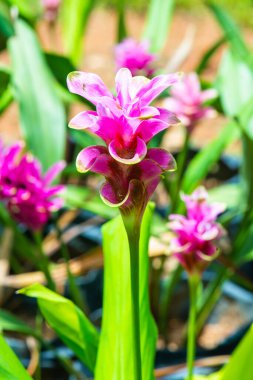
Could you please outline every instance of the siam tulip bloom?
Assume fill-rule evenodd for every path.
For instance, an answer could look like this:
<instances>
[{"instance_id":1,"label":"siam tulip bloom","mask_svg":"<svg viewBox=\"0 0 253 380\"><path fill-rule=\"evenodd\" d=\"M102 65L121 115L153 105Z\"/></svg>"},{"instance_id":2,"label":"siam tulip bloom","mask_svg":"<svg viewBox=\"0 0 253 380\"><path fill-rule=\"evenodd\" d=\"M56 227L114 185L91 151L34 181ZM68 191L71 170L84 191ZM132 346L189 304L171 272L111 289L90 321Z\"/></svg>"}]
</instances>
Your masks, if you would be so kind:
<instances>
[{"instance_id":1,"label":"siam tulip bloom","mask_svg":"<svg viewBox=\"0 0 253 380\"><path fill-rule=\"evenodd\" d=\"M0 141L0 200L4 202L12 216L18 221L24 224L33 230L39 230L48 220L52 212L61 208L63 204L63 200L57 197L58 193L63 190L63 185L52 186L50 185L54 178L61 172L65 165L63 162L58 162L50 168L44 176L42 176L40 163L30 153L22 154L23 147L23 143L17 143L5 150Z\"/></svg>"},{"instance_id":2,"label":"siam tulip bloom","mask_svg":"<svg viewBox=\"0 0 253 380\"><path fill-rule=\"evenodd\" d=\"M120 207L123 211L129 209L135 208L143 210L158 184L162 173L166 171L172 171L176 169L176 164L173 156L163 149L157 148L148 149L147 154L144 160L134 165L126 165L113 159L110 155L107 148L103 146L92 146L82 150L77 157L77 167L78 171L84 173L89 171L103 175L106 180L100 190L101 197L105 203L113 207Z\"/></svg>"},{"instance_id":3,"label":"siam tulip bloom","mask_svg":"<svg viewBox=\"0 0 253 380\"><path fill-rule=\"evenodd\" d=\"M128 68L131 72L133 76L138 75L144 75L150 77L153 75L155 70L153 64L156 58L157 57L149 52L149 42L147 41L138 42L132 38L126 38L120 43L115 47L115 58L117 69L124 68Z\"/></svg>"},{"instance_id":4,"label":"siam tulip bloom","mask_svg":"<svg viewBox=\"0 0 253 380\"><path fill-rule=\"evenodd\" d=\"M48 21L52 22L56 19L58 12L59 7L61 2L61 0L41 0L45 13L45 17Z\"/></svg>"},{"instance_id":5,"label":"siam tulip bloom","mask_svg":"<svg viewBox=\"0 0 253 380\"><path fill-rule=\"evenodd\" d=\"M150 80L144 77L139 76L133 77L128 69L120 69L116 75L116 95L114 96L107 88L99 76L90 73L80 72L73 72L68 75L67 83L70 91L84 97L96 106L96 111L88 111L82 112L75 116L70 122L69 127L81 130L87 130L101 138L105 143L108 148L109 154L117 161L123 164L132 165L141 162L147 154L147 144L156 134L167 128L172 124L178 123L177 118L170 111L160 108L149 106L151 102L156 99L159 94L178 81L178 74L164 75L160 75Z\"/></svg>"},{"instance_id":6,"label":"siam tulip bloom","mask_svg":"<svg viewBox=\"0 0 253 380\"><path fill-rule=\"evenodd\" d=\"M217 244L220 238L224 235L224 231L219 223L216 222L217 217L225 210L225 205L221 203L216 203L210 204L207 202L208 198L208 194L204 188L200 187L193 192L190 196L182 195L182 199L185 203L187 212L187 216L179 215L170 215L170 227L176 236L172 239L171 248L173 253L183 266L190 274L204 270L208 262L215 258L217 253Z\"/></svg>"},{"instance_id":7,"label":"siam tulip bloom","mask_svg":"<svg viewBox=\"0 0 253 380\"><path fill-rule=\"evenodd\" d=\"M191 73L184 76L181 82L172 87L171 96L165 100L164 105L168 110L176 114L176 115L183 124L191 130L197 122L203 118L211 118L216 116L216 111L212 108L205 105L205 102L214 98L217 97L217 91L214 89L212 89L201 91L200 82L198 77L196 73Z\"/></svg>"}]
</instances>

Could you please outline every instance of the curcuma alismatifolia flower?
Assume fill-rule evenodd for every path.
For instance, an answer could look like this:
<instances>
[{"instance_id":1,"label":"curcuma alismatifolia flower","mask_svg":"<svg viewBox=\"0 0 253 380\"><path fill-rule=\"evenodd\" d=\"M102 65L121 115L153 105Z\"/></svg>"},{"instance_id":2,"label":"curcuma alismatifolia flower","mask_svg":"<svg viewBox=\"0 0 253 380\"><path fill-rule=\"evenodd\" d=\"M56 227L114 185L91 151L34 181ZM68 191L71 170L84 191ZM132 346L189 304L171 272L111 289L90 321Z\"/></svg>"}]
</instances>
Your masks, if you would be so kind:
<instances>
[{"instance_id":1,"label":"curcuma alismatifolia flower","mask_svg":"<svg viewBox=\"0 0 253 380\"><path fill-rule=\"evenodd\" d=\"M211 261L217 256L219 239L225 235L225 232L221 225L216 221L217 217L225 210L225 205L221 203L208 204L208 195L206 191L203 187L199 187L190 195L182 195L181 197L185 204L187 212L185 216L177 214L170 215L170 221L169 225L175 236L171 242L171 250L174 255L184 267L188 273L202 272L208 264Z\"/></svg>"},{"instance_id":2,"label":"curcuma alismatifolia flower","mask_svg":"<svg viewBox=\"0 0 253 380\"><path fill-rule=\"evenodd\" d=\"M139 76L133 77L128 69L120 69L117 74L115 79L116 85L116 96L112 95L103 82L97 75L83 72L74 72L69 74L67 79L69 90L84 97L96 106L96 111L89 111L81 112L70 121L69 126L76 129L87 130L100 137L106 143L110 155L117 161L126 164L135 164L143 160L147 153L147 143L158 133L169 127L170 125L178 123L178 121L174 114L164 109L150 106L150 103L162 92L167 88L176 83L178 79L178 75L174 74L170 75L160 75L150 80L144 77Z\"/></svg>"},{"instance_id":3,"label":"curcuma alismatifolia flower","mask_svg":"<svg viewBox=\"0 0 253 380\"><path fill-rule=\"evenodd\" d=\"M176 114L176 115L183 124L190 129L192 129L198 121L204 118L212 118L216 116L216 111L211 107L205 105L205 102L214 98L217 97L217 91L214 89L210 89L201 91L200 81L196 73L191 73L184 76L181 81L174 86L171 91L171 96L165 100L164 105L168 110Z\"/></svg>"},{"instance_id":4,"label":"curcuma alismatifolia flower","mask_svg":"<svg viewBox=\"0 0 253 380\"><path fill-rule=\"evenodd\" d=\"M94 146L86 148L80 152L77 158L77 169L81 172L91 171L105 175L106 181L101 190L101 196L104 201L115 206L126 206L132 202L132 195L137 193L132 188L139 188L139 193L143 200L143 204L147 201L157 185L161 174L166 170L175 170L175 161L169 153L162 149L147 149L148 142L159 132L178 122L177 118L173 114L166 110L149 105L160 93L177 81L178 75L160 75L150 80L144 77L133 77L128 69L120 69L116 76L116 96L112 95L98 75L79 72L70 73L68 77L68 86L71 91L84 97L93 103L96 107L96 111L86 111L79 114L70 121L70 127L82 130L87 130L98 136L105 142L105 146Z\"/></svg>"},{"instance_id":5,"label":"curcuma alismatifolia flower","mask_svg":"<svg viewBox=\"0 0 253 380\"><path fill-rule=\"evenodd\" d=\"M143 41L139 42L131 38L126 38L120 43L115 47L115 61L117 69L123 68L127 68L131 71L132 75L144 75L150 78L154 73L155 69L154 66L154 62L156 59L156 55L149 52L149 41Z\"/></svg>"},{"instance_id":6,"label":"curcuma alismatifolia flower","mask_svg":"<svg viewBox=\"0 0 253 380\"><path fill-rule=\"evenodd\" d=\"M61 185L51 186L50 184L59 173L63 170L65 163L61 161L52 166L43 177L41 170L41 166L38 160L33 157L30 153L22 154L23 148L23 143L19 142L5 149L0 141L0 200L5 203L10 213L15 220L24 224L33 230L39 230L50 218L51 212L56 211L62 207L64 200L56 196L65 188Z\"/></svg>"}]
</instances>

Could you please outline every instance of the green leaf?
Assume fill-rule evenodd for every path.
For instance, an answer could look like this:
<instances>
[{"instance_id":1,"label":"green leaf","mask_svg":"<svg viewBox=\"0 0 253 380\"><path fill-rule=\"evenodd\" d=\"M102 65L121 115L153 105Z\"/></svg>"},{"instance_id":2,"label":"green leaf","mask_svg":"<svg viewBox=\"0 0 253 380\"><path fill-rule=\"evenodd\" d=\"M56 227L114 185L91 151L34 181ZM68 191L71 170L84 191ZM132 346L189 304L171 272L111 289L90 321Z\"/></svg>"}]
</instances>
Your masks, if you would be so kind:
<instances>
[{"instance_id":1,"label":"green leaf","mask_svg":"<svg viewBox=\"0 0 253 380\"><path fill-rule=\"evenodd\" d=\"M172 16L173 9L174 5L174 0L151 0L149 5L148 16L147 22L143 38L150 41L150 47L151 51L155 53L160 52L164 45L168 35L168 31Z\"/></svg>"},{"instance_id":2,"label":"green leaf","mask_svg":"<svg viewBox=\"0 0 253 380\"><path fill-rule=\"evenodd\" d=\"M9 105L12 102L13 98L12 90L10 84L10 75L11 73L9 67L2 65L0 65L0 114L5 111L5 110Z\"/></svg>"},{"instance_id":3,"label":"green leaf","mask_svg":"<svg viewBox=\"0 0 253 380\"><path fill-rule=\"evenodd\" d=\"M13 94L12 89L9 85L4 92L2 94L0 98L0 115L2 114L11 103L13 100Z\"/></svg>"},{"instance_id":4,"label":"green leaf","mask_svg":"<svg viewBox=\"0 0 253 380\"><path fill-rule=\"evenodd\" d=\"M18 9L20 14L24 17L28 19L33 20L35 19L41 14L42 10L42 4L40 0L9 0L10 4L16 6Z\"/></svg>"},{"instance_id":5,"label":"green leaf","mask_svg":"<svg viewBox=\"0 0 253 380\"><path fill-rule=\"evenodd\" d=\"M65 149L66 129L65 113L63 105L57 95L53 79L42 52L35 34L31 28L22 20L17 20L15 24L16 36L9 39L8 45L11 57L13 69L13 77L14 95L19 105L21 125L28 147L31 151L42 163L44 169L48 168L54 163L64 158Z\"/></svg>"},{"instance_id":6,"label":"green leaf","mask_svg":"<svg viewBox=\"0 0 253 380\"><path fill-rule=\"evenodd\" d=\"M20 362L17 357L5 341L2 335L0 335L0 378L6 380L32 380L32 379L27 372Z\"/></svg>"},{"instance_id":7,"label":"green leaf","mask_svg":"<svg viewBox=\"0 0 253 380\"><path fill-rule=\"evenodd\" d=\"M69 58L53 53L46 53L45 55L46 61L53 74L55 78L62 86L66 88L66 81L67 75L71 72L76 70L75 66L70 62Z\"/></svg>"},{"instance_id":8,"label":"green leaf","mask_svg":"<svg viewBox=\"0 0 253 380\"><path fill-rule=\"evenodd\" d=\"M118 22L118 27L117 34L118 34L117 38L118 42L122 41L127 35L126 25L125 20L125 10L126 6L125 4L125 0L118 0L117 3Z\"/></svg>"},{"instance_id":9,"label":"green leaf","mask_svg":"<svg viewBox=\"0 0 253 380\"><path fill-rule=\"evenodd\" d=\"M229 122L223 129L218 137L199 152L191 161L184 175L182 186L182 190L187 193L192 192L195 188L206 176L210 170L213 165L218 161L222 154L225 148L238 136L238 131L236 122Z\"/></svg>"},{"instance_id":10,"label":"green leaf","mask_svg":"<svg viewBox=\"0 0 253 380\"><path fill-rule=\"evenodd\" d=\"M226 41L224 37L223 37L216 41L206 52L205 52L200 61L195 71L200 75L205 69L207 66L209 62L209 61L218 50L225 42Z\"/></svg>"},{"instance_id":11,"label":"green leaf","mask_svg":"<svg viewBox=\"0 0 253 380\"><path fill-rule=\"evenodd\" d=\"M103 226L103 242L105 266L104 283L103 322L96 368L96 380L112 379L129 380L133 371L133 365L134 361L132 349L133 345L131 309L130 280L130 255L127 237L121 217L120 216ZM148 380L154 379L153 374L153 369L157 332L155 324L150 312L148 288L148 270L149 266L148 253L148 244L150 231L151 219L154 205L148 207L145 213L141 229L140 252L140 315L141 337L141 348L143 375L143 379Z\"/></svg>"},{"instance_id":12,"label":"green leaf","mask_svg":"<svg viewBox=\"0 0 253 380\"><path fill-rule=\"evenodd\" d=\"M93 325L78 307L74 305L71 301L55 293L39 284L35 284L21 290L17 293L28 295L26 296L37 298L39 307L42 314L48 323L55 331L62 340L92 372L94 371L96 359L99 336L97 331Z\"/></svg>"},{"instance_id":13,"label":"green leaf","mask_svg":"<svg viewBox=\"0 0 253 380\"><path fill-rule=\"evenodd\" d=\"M231 47L234 53L243 60L247 60L251 64L253 63L252 56L241 34L239 29L232 19L217 3L209 2L208 4L210 8L217 20L223 30L225 34L226 39L230 42Z\"/></svg>"},{"instance_id":14,"label":"green leaf","mask_svg":"<svg viewBox=\"0 0 253 380\"><path fill-rule=\"evenodd\" d=\"M95 4L95 0L64 0L62 7L61 19L62 23L62 29L64 41L65 51L67 55L71 60L73 64L78 65L82 52L83 38L88 20L90 14Z\"/></svg>"},{"instance_id":15,"label":"green leaf","mask_svg":"<svg viewBox=\"0 0 253 380\"><path fill-rule=\"evenodd\" d=\"M220 375L219 380L236 380L240 379L247 380L252 380L253 374L252 361L253 363L253 352L252 348L253 342L253 327L252 325L238 346L233 353L227 365L222 370Z\"/></svg>"},{"instance_id":16,"label":"green leaf","mask_svg":"<svg viewBox=\"0 0 253 380\"><path fill-rule=\"evenodd\" d=\"M253 74L248 65L243 61L236 56L233 52L228 50L224 55L221 62L216 82L218 89L220 93L221 102L226 115L232 116L239 115L241 110L253 96Z\"/></svg>"},{"instance_id":17,"label":"green leaf","mask_svg":"<svg viewBox=\"0 0 253 380\"><path fill-rule=\"evenodd\" d=\"M252 244L253 238L253 225L252 225L248 228L246 236L243 242L238 250L235 255L234 258L236 261L236 262L242 264L251 261L253 258L253 248Z\"/></svg>"},{"instance_id":18,"label":"green leaf","mask_svg":"<svg viewBox=\"0 0 253 380\"><path fill-rule=\"evenodd\" d=\"M209 190L209 194L210 202L218 202L225 203L228 209L229 208L233 208L237 207L240 202L241 204L241 189L239 184L232 184L229 183L218 186Z\"/></svg>"},{"instance_id":19,"label":"green leaf","mask_svg":"<svg viewBox=\"0 0 253 380\"><path fill-rule=\"evenodd\" d=\"M240 379L247 380L252 380L253 372L252 366L253 354L252 348L253 342L253 326L252 325L233 353L227 364L218 372L207 376L194 376L194 380L236 380Z\"/></svg>"},{"instance_id":20,"label":"green leaf","mask_svg":"<svg viewBox=\"0 0 253 380\"><path fill-rule=\"evenodd\" d=\"M0 331L12 331L17 332L36 337L37 339L38 335L34 329L29 327L28 325L14 316L10 313L4 310L0 309Z\"/></svg>"},{"instance_id":21,"label":"green leaf","mask_svg":"<svg viewBox=\"0 0 253 380\"><path fill-rule=\"evenodd\" d=\"M0 50L2 50L6 48L7 41L9 37L10 37L14 34L14 30L11 22L8 5L4 3L0 3Z\"/></svg>"},{"instance_id":22,"label":"green leaf","mask_svg":"<svg viewBox=\"0 0 253 380\"><path fill-rule=\"evenodd\" d=\"M65 205L69 207L80 208L94 213L106 218L110 219L114 217L118 214L118 209L110 207L104 204L100 197L98 193L91 189L87 187L80 187L73 185L67 185L65 189L61 196L65 199Z\"/></svg>"}]
</instances>

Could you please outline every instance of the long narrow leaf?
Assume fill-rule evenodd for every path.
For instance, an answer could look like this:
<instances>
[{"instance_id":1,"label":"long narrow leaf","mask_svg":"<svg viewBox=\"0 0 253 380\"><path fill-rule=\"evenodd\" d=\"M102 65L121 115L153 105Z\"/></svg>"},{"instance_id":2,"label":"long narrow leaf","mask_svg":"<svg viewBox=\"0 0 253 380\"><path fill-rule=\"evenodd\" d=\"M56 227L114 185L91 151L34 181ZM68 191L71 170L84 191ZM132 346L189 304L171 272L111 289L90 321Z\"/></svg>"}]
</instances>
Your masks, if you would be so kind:
<instances>
[{"instance_id":1,"label":"long narrow leaf","mask_svg":"<svg viewBox=\"0 0 253 380\"><path fill-rule=\"evenodd\" d=\"M4 380L32 380L32 379L22 365L14 353L5 341L2 335L0 335L0 378Z\"/></svg>"},{"instance_id":2,"label":"long narrow leaf","mask_svg":"<svg viewBox=\"0 0 253 380\"><path fill-rule=\"evenodd\" d=\"M23 333L23 334L32 336L37 337L38 337L38 335L35 330L27 325L27 324L10 313L4 310L0 309L0 331L10 331Z\"/></svg>"},{"instance_id":3,"label":"long narrow leaf","mask_svg":"<svg viewBox=\"0 0 253 380\"><path fill-rule=\"evenodd\" d=\"M235 122L229 122L224 128L218 137L204 148L193 158L188 167L186 171L183 179L182 188L184 192L189 193L194 190L197 185L204 179L210 170L212 166L216 163L222 154L224 150L238 135L238 131L237 126Z\"/></svg>"},{"instance_id":4,"label":"long narrow leaf","mask_svg":"<svg viewBox=\"0 0 253 380\"><path fill-rule=\"evenodd\" d=\"M143 37L149 41L151 46L150 47L151 51L156 53L160 51L163 47L165 43L168 33L169 26L171 21L174 4L174 0L151 0L148 13L148 17L145 31Z\"/></svg>"},{"instance_id":5,"label":"long narrow leaf","mask_svg":"<svg viewBox=\"0 0 253 380\"><path fill-rule=\"evenodd\" d=\"M241 34L239 29L230 16L215 2L208 2L209 7L215 16L220 26L223 30L225 34L226 39L230 42L233 52L237 54L241 59L246 60L252 64L253 62L252 56Z\"/></svg>"},{"instance_id":6,"label":"long narrow leaf","mask_svg":"<svg viewBox=\"0 0 253 380\"><path fill-rule=\"evenodd\" d=\"M18 9L20 14L26 18L29 19L33 20L37 17L39 16L39 15L42 11L42 4L40 0L9 0L10 4L16 6Z\"/></svg>"},{"instance_id":7,"label":"long narrow leaf","mask_svg":"<svg viewBox=\"0 0 253 380\"><path fill-rule=\"evenodd\" d=\"M38 284L35 284L19 291L19 293L27 295L27 296L37 298L40 309L42 314L48 323L55 331L62 340L92 372L94 371L96 359L99 336L97 330L77 306L76 306L69 300L49 290L43 286Z\"/></svg>"},{"instance_id":8,"label":"long narrow leaf","mask_svg":"<svg viewBox=\"0 0 253 380\"><path fill-rule=\"evenodd\" d=\"M132 379L134 358L132 350L133 344L131 310L130 279L130 257L127 237L121 217L119 217L109 222L103 227L103 239L105 266L104 293L104 299L102 329L96 368L96 380L113 379L127 380ZM148 291L148 255L147 251L148 245L150 226L153 207L149 207L145 214L141 232L140 251L140 316L141 338L141 348L143 375L143 379L148 380L153 379L153 370L156 338L157 336L156 327L150 313L150 309Z\"/></svg>"},{"instance_id":9,"label":"long narrow leaf","mask_svg":"<svg viewBox=\"0 0 253 380\"><path fill-rule=\"evenodd\" d=\"M216 80L216 84L219 91L222 104L225 114L231 116L239 115L239 114L242 109L253 96L253 74L248 65L248 64L241 59L232 51L229 50L225 52L223 57L219 68L218 75Z\"/></svg>"},{"instance_id":10,"label":"long narrow leaf","mask_svg":"<svg viewBox=\"0 0 253 380\"><path fill-rule=\"evenodd\" d=\"M63 105L59 99L55 89L53 79L42 52L35 34L33 30L22 20L17 20L15 24L16 35L10 38L8 44L12 62L13 70L13 77L14 95L19 105L21 124L22 130L28 146L32 153L40 159L45 170L57 161L62 160L64 156L65 150L66 128L65 113Z\"/></svg>"},{"instance_id":11,"label":"long narrow leaf","mask_svg":"<svg viewBox=\"0 0 253 380\"><path fill-rule=\"evenodd\" d=\"M83 38L85 30L90 13L93 8L95 4L95 0L64 0L62 8L62 28L64 40L65 51L67 55L71 60L73 64L78 65L82 52L82 48Z\"/></svg>"}]
</instances>

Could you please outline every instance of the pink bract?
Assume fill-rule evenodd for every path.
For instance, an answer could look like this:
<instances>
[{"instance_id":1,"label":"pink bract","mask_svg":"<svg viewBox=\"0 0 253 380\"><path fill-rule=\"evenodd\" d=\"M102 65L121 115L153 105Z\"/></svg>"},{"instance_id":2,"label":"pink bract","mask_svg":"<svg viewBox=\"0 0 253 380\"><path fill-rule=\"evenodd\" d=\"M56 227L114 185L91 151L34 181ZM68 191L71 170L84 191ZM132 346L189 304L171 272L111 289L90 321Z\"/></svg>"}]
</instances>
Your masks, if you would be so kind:
<instances>
[{"instance_id":1,"label":"pink bract","mask_svg":"<svg viewBox=\"0 0 253 380\"><path fill-rule=\"evenodd\" d=\"M103 175L106 180L100 190L100 195L105 203L113 207L131 207L139 199L141 203L146 204L156 188L160 180L162 173L166 171L172 171L176 169L176 164L174 159L171 154L164 150L159 148L148 149L145 159L140 163L130 166L114 160L109 153L107 148L103 146L92 146L82 150L77 157L77 169L83 173L89 171Z\"/></svg>"},{"instance_id":2,"label":"pink bract","mask_svg":"<svg viewBox=\"0 0 253 380\"><path fill-rule=\"evenodd\" d=\"M63 204L63 200L57 196L63 189L63 185L51 186L50 184L59 173L63 170L65 163L60 161L51 167L43 177L40 163L30 153L22 154L23 147L23 143L17 143L6 149L5 149L1 142L0 147L0 200L5 203L9 211L14 219L24 224L32 230L39 230L48 220L52 212L61 208Z\"/></svg>"},{"instance_id":3,"label":"pink bract","mask_svg":"<svg viewBox=\"0 0 253 380\"><path fill-rule=\"evenodd\" d=\"M174 114L164 109L156 107L150 105L163 91L178 81L178 74L160 75L150 80L140 76L132 77L131 72L125 68L118 71L115 79L116 85L116 94L115 96L109 91L100 77L95 74L80 72L73 72L68 75L67 83L70 91L77 94L81 95L96 106L96 111L84 111L75 116L70 122L69 127L81 130L87 130L101 138L107 146L109 153L115 160L124 164L131 165L141 162L145 157L147 153L147 143L158 133L169 127L170 125L178 123L178 121Z\"/></svg>"},{"instance_id":4,"label":"pink bract","mask_svg":"<svg viewBox=\"0 0 253 380\"><path fill-rule=\"evenodd\" d=\"M175 113L179 119L186 127L193 128L196 122L204 118L211 118L216 116L216 111L211 107L205 105L205 102L214 98L217 97L217 91L214 89L210 89L202 91L200 86L200 82L198 77L196 73L191 73L184 76L181 81L174 86L171 91L171 96L165 100L164 105L169 111Z\"/></svg>"},{"instance_id":5,"label":"pink bract","mask_svg":"<svg viewBox=\"0 0 253 380\"><path fill-rule=\"evenodd\" d=\"M174 232L175 236L172 240L171 245L171 250L175 256L189 273L200 272L206 267L208 262L212 260L216 256L217 250L217 244L220 238L224 235L224 231L221 225L216 222L217 216L225 211L225 205L220 203L208 204L208 195L206 191L202 186L194 191L192 195L182 195L182 199L185 203L187 212L185 216L176 214L170 215L170 229Z\"/></svg>"},{"instance_id":6,"label":"pink bract","mask_svg":"<svg viewBox=\"0 0 253 380\"><path fill-rule=\"evenodd\" d=\"M148 41L144 41L140 42L137 41L132 38L126 38L120 43L115 47L115 60L117 69L123 68L127 68L131 71L132 75L144 75L150 78L154 73L154 62L157 57L149 52L149 45Z\"/></svg>"}]
</instances>

